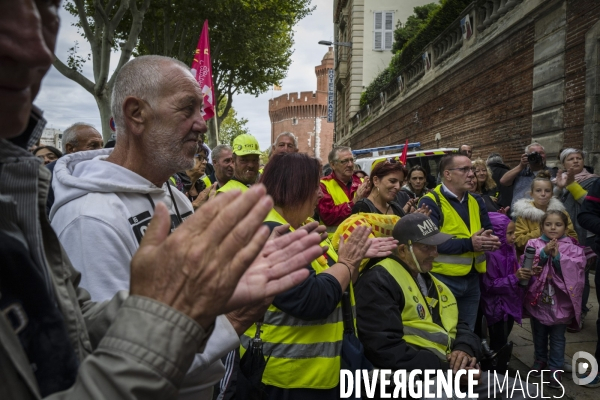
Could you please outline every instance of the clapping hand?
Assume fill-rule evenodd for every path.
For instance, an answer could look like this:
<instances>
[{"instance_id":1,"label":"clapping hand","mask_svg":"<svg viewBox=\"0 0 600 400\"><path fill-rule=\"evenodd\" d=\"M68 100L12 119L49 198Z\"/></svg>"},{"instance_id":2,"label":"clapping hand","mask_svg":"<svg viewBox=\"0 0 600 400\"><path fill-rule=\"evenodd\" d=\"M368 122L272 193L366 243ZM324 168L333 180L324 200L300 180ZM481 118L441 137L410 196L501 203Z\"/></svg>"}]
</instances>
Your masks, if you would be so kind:
<instances>
[{"instance_id":1,"label":"clapping hand","mask_svg":"<svg viewBox=\"0 0 600 400\"><path fill-rule=\"evenodd\" d=\"M497 250L500 246L500 242L497 236L493 235L491 230L485 230L482 228L474 234L471 238L473 246L474 251L478 252L485 251L493 251Z\"/></svg>"},{"instance_id":2,"label":"clapping hand","mask_svg":"<svg viewBox=\"0 0 600 400\"><path fill-rule=\"evenodd\" d=\"M508 207L501 207L497 212L508 216L508 214L510 210L510 206L506 206Z\"/></svg>"},{"instance_id":3,"label":"clapping hand","mask_svg":"<svg viewBox=\"0 0 600 400\"><path fill-rule=\"evenodd\" d=\"M391 254L391 251L398 246L398 241L391 237L384 237L380 238L376 238L370 239L371 244L366 254L365 253L365 258L378 258L385 257Z\"/></svg>"},{"instance_id":4,"label":"clapping hand","mask_svg":"<svg viewBox=\"0 0 600 400\"><path fill-rule=\"evenodd\" d=\"M555 181L557 186L561 188L564 188L569 185L575 181L575 169L572 167L565 172L563 170L559 169L557 173Z\"/></svg>"},{"instance_id":5,"label":"clapping hand","mask_svg":"<svg viewBox=\"0 0 600 400\"><path fill-rule=\"evenodd\" d=\"M544 248L544 252L550 257L552 257L556 256L557 252L557 245L558 243L556 238L551 240L550 241Z\"/></svg>"},{"instance_id":6,"label":"clapping hand","mask_svg":"<svg viewBox=\"0 0 600 400\"><path fill-rule=\"evenodd\" d=\"M320 246L320 235L300 230L267 242L269 231L263 224L264 219L273 206L272 199L267 196L263 185L257 184L244 193L237 191L226 192L204 204L201 213L194 213L170 235L171 220L165 204L157 203L155 214L138 249L131 262L130 293L159 301L189 316L206 330L211 326L217 316L246 305L258 302L282 292L296 285L308 276L308 270L304 267L325 252Z\"/></svg>"},{"instance_id":7,"label":"clapping hand","mask_svg":"<svg viewBox=\"0 0 600 400\"><path fill-rule=\"evenodd\" d=\"M217 183L215 182L210 186L206 187L197 197L192 203L194 210L198 209L201 205L205 203L208 199L214 197L214 193L216 192L217 188Z\"/></svg>"},{"instance_id":8,"label":"clapping hand","mask_svg":"<svg viewBox=\"0 0 600 400\"><path fill-rule=\"evenodd\" d=\"M406 215L407 214L414 212L416 209L416 207L418 200L414 198L410 198L404 206L403 209Z\"/></svg>"},{"instance_id":9,"label":"clapping hand","mask_svg":"<svg viewBox=\"0 0 600 400\"><path fill-rule=\"evenodd\" d=\"M431 211L427 205L423 203L420 208L416 209L415 213L420 213L425 215L425 216L429 217L431 213Z\"/></svg>"},{"instance_id":10,"label":"clapping hand","mask_svg":"<svg viewBox=\"0 0 600 400\"><path fill-rule=\"evenodd\" d=\"M362 183L358 188L354 195L354 200L355 202L363 198L368 197L365 194L367 190L370 186L370 182L369 177L365 177L363 182Z\"/></svg>"}]
</instances>

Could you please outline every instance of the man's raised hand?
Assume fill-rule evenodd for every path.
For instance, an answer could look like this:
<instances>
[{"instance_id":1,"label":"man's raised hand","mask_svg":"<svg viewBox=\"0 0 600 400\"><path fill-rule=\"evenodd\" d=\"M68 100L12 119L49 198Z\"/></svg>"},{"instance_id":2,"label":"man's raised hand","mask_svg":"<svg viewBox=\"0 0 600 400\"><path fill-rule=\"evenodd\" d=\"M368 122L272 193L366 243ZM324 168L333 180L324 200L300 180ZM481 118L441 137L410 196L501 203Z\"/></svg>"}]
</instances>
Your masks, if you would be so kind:
<instances>
[{"instance_id":1,"label":"man's raised hand","mask_svg":"<svg viewBox=\"0 0 600 400\"><path fill-rule=\"evenodd\" d=\"M238 191L227 192L203 205L201 213L194 213L169 236L171 220L165 205L158 204L145 236L131 262L131 274L130 293L151 298L164 303L186 314L205 328L210 327L217 316L231 309L227 305L241 277L261 251L269 235L268 228L262 226L263 221L273 205L271 198L266 195L264 186L257 185L242 194Z\"/></svg>"}]
</instances>

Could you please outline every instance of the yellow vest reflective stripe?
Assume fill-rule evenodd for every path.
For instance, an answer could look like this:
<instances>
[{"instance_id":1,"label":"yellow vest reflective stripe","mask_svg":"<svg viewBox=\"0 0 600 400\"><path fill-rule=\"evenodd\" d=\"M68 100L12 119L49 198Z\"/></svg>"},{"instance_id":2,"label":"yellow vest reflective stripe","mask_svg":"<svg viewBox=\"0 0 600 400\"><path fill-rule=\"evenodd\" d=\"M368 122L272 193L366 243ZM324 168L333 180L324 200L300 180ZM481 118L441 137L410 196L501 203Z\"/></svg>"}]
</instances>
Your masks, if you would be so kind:
<instances>
[{"instance_id":1,"label":"yellow vest reflective stripe","mask_svg":"<svg viewBox=\"0 0 600 400\"><path fill-rule=\"evenodd\" d=\"M343 189L335 179L329 179L319 181L326 186L327 191L332 198L334 205L338 205L346 203L350 201L348 197ZM328 238L331 240L338 226L336 225L334 226L327 226ZM320 223L323 225L327 225L321 220Z\"/></svg>"},{"instance_id":2,"label":"yellow vest reflective stripe","mask_svg":"<svg viewBox=\"0 0 600 400\"><path fill-rule=\"evenodd\" d=\"M442 360L446 361L446 354L451 352L453 342L456 337L456 328L458 321L458 310L455 297L445 285L431 274L429 276L435 285L438 297L436 305L439 309L440 316L443 327L434 322L427 303L420 290L418 284L409 272L401 264L390 258L377 263L387 270L394 278L401 288L404 295L405 305L401 315L405 341L413 345L431 350Z\"/></svg>"},{"instance_id":3,"label":"yellow vest reflective stripe","mask_svg":"<svg viewBox=\"0 0 600 400\"><path fill-rule=\"evenodd\" d=\"M319 181L324 184L328 192L332 198L335 205L339 205L350 201L346 193L343 189L335 179L329 179Z\"/></svg>"},{"instance_id":4,"label":"yellow vest reflective stripe","mask_svg":"<svg viewBox=\"0 0 600 400\"><path fill-rule=\"evenodd\" d=\"M227 183L217 190L217 194L223 192L229 191L234 189L238 189L244 192L248 190L248 187L242 183L236 180L232 179L230 179Z\"/></svg>"},{"instance_id":5,"label":"yellow vest reflective stripe","mask_svg":"<svg viewBox=\"0 0 600 400\"><path fill-rule=\"evenodd\" d=\"M269 307L265 315L260 336L263 342L263 354L270 357L263 374L262 383L286 389L299 388L322 389L330 389L336 387L339 383L339 373L341 366L341 352L343 336L343 319L341 302L334 311L324 319L308 321L297 318L282 311L273 305ZM252 325L240 338L241 344L240 353L244 354L256 332L256 325ZM319 274L326 270L328 266L326 258L323 256L311 263L312 268ZM277 211L272 210L264 222L277 222L283 224L287 223ZM337 262L337 255L327 239L322 245L328 244L329 248L326 255L333 260ZM353 315L355 315L355 305L353 289L350 284L350 293Z\"/></svg>"},{"instance_id":6,"label":"yellow vest reflective stripe","mask_svg":"<svg viewBox=\"0 0 600 400\"><path fill-rule=\"evenodd\" d=\"M467 227L465 223L458 213L441 192L441 184L434 189L438 194L439 198L439 202L441 206L440 212L443 213L444 219L443 226L440 227L440 231L454 236L461 239L469 238L476 232L481 229L480 211L479 204L473 196L468 194L468 203L470 226L470 231ZM441 254L434 260L432 272L450 276L463 276L469 273L473 265L478 273L486 273L486 258L484 252L466 252L466 253L455 255ZM423 196L431 199L437 204L435 197L431 192Z\"/></svg>"}]
</instances>

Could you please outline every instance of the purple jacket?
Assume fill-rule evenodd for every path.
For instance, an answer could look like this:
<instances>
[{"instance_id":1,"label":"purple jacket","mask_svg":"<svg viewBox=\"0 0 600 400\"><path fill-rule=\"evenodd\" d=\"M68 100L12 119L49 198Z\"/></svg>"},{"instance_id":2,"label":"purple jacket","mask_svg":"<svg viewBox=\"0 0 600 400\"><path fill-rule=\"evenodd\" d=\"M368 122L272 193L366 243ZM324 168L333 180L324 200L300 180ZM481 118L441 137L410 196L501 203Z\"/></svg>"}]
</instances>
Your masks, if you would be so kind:
<instances>
[{"instance_id":1,"label":"purple jacket","mask_svg":"<svg viewBox=\"0 0 600 400\"><path fill-rule=\"evenodd\" d=\"M517 323L521 324L522 312L522 300L526 291L518 285L518 280L515 275L518 265L515 247L506 243L506 231L511 219L500 213L490 212L489 217L493 227L494 233L499 238L501 245L499 249L493 252L486 252L487 269L485 274L480 274L481 298L481 307L489 325L508 319L511 315Z\"/></svg>"},{"instance_id":2,"label":"purple jacket","mask_svg":"<svg viewBox=\"0 0 600 400\"><path fill-rule=\"evenodd\" d=\"M537 277L531 279L525 299L525 310L544 325L569 324L574 317L579 325L580 320L582 296L584 285L584 272L586 261L584 250L579 246L574 244L569 237L564 237L558 240L558 249L560 256L560 274L552 265L552 260L550 256L543 267L542 273ZM528 240L527 246L533 246L536 250L536 255L534 259L534 265L538 264L540 257L540 251L548 244L541 238Z\"/></svg>"}]
</instances>

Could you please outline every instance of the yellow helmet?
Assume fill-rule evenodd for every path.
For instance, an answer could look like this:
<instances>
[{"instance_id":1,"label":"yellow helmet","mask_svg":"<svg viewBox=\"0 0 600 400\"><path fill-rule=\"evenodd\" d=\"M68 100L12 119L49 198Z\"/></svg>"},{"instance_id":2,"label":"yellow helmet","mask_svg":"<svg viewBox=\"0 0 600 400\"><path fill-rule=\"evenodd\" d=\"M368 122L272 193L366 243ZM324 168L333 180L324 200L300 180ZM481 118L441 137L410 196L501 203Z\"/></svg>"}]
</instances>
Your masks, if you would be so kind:
<instances>
[{"instance_id":1,"label":"yellow helmet","mask_svg":"<svg viewBox=\"0 0 600 400\"><path fill-rule=\"evenodd\" d=\"M239 156L249 155L253 154L260 155L261 153L258 142L254 136L247 134L243 134L236 137L235 138L232 145L233 153Z\"/></svg>"}]
</instances>

